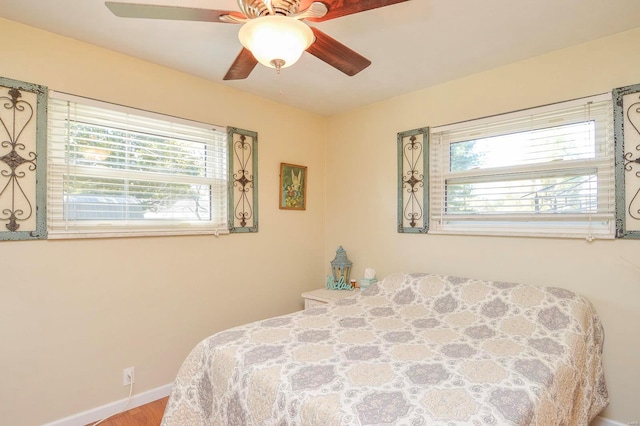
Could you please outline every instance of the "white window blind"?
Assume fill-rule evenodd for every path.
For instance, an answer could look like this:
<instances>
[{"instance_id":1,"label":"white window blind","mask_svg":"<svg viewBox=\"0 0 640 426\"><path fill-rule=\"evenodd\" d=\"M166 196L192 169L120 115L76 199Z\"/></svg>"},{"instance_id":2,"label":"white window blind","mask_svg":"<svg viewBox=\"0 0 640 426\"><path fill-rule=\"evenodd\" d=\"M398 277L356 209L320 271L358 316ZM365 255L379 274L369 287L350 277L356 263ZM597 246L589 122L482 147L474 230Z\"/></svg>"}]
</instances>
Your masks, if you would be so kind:
<instances>
[{"instance_id":1,"label":"white window blind","mask_svg":"<svg viewBox=\"0 0 640 426\"><path fill-rule=\"evenodd\" d=\"M48 109L48 226L50 238L136 236L193 234L216 234L227 231L227 152L226 133L223 128L60 93L50 92Z\"/></svg>"},{"instance_id":2,"label":"white window blind","mask_svg":"<svg viewBox=\"0 0 640 426\"><path fill-rule=\"evenodd\" d=\"M431 209L430 232L458 234L548 236L594 238L614 238L615 190L614 151L612 132L612 108L611 95L607 94L436 128L431 130Z\"/></svg>"}]
</instances>

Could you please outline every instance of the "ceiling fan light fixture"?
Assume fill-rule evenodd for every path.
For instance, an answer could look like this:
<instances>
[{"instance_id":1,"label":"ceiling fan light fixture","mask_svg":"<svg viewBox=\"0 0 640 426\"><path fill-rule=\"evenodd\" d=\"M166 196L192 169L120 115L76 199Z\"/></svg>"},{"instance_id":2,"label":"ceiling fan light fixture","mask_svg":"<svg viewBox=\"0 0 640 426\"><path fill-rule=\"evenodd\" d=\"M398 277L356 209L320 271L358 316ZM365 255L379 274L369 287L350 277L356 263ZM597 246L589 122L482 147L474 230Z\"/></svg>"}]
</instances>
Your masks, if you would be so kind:
<instances>
[{"instance_id":1,"label":"ceiling fan light fixture","mask_svg":"<svg viewBox=\"0 0 640 426\"><path fill-rule=\"evenodd\" d=\"M252 53L257 61L268 67L279 69L288 67L297 62L301 55L313 42L315 37L309 26L296 19L278 15L268 15L253 19L243 24L239 32L239 39L242 45Z\"/></svg>"}]
</instances>

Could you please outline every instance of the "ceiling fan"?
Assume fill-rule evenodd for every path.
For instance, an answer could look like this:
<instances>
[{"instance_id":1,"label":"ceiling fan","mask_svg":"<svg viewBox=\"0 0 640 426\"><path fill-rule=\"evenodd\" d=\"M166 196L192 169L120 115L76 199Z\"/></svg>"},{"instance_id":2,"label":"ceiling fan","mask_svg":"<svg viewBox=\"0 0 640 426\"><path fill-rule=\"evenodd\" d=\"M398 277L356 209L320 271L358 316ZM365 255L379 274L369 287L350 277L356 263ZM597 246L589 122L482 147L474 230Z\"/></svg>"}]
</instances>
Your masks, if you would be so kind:
<instances>
[{"instance_id":1,"label":"ceiling fan","mask_svg":"<svg viewBox=\"0 0 640 426\"><path fill-rule=\"evenodd\" d=\"M370 65L371 61L314 27L310 27L304 21L320 22L402 2L409 0L324 0L320 1L304 0L237 0L241 11L216 10L185 7L128 3L106 1L105 5L115 15L119 17L195 21L242 24L239 34L239 38L243 48L225 75L224 80L246 79L259 62L280 72L280 69L293 65L305 50L335 68L350 76L355 75Z\"/></svg>"}]
</instances>

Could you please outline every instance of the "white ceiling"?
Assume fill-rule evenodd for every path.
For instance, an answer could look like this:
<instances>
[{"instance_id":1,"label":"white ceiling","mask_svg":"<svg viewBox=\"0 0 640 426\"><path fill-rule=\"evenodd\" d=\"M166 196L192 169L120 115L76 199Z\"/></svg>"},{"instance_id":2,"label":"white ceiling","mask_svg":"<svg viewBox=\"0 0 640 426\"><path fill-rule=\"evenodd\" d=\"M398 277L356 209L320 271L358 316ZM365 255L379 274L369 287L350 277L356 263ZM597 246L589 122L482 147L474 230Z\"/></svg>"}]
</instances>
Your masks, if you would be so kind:
<instances>
[{"instance_id":1,"label":"white ceiling","mask_svg":"<svg viewBox=\"0 0 640 426\"><path fill-rule=\"evenodd\" d=\"M620 32L640 27L640 0L415 0L319 23L310 23L371 60L372 65L354 77L348 77L306 52L298 63L276 75L275 70L258 65L246 80L224 82L222 78L241 48L237 36L240 25L212 23L117 18L105 7L103 0L0 0L0 16L15 21L131 55L283 103L324 115L329 115L513 62ZM131 0L131 2L228 10L239 10L235 0Z\"/></svg>"}]
</instances>

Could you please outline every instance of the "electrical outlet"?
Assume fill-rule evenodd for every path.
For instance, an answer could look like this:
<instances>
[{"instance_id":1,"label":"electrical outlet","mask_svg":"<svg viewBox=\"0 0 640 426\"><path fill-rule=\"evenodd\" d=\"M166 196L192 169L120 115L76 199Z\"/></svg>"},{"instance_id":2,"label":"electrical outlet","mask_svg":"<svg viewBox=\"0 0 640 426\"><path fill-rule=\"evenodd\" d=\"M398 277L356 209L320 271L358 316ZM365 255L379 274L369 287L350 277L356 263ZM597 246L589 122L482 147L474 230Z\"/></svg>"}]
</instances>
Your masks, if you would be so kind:
<instances>
[{"instance_id":1,"label":"electrical outlet","mask_svg":"<svg viewBox=\"0 0 640 426\"><path fill-rule=\"evenodd\" d=\"M125 368L123 371L123 386L128 386L135 382L134 367L128 367L130 368Z\"/></svg>"}]
</instances>

